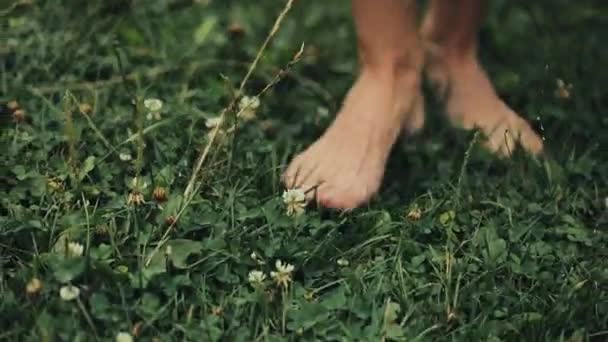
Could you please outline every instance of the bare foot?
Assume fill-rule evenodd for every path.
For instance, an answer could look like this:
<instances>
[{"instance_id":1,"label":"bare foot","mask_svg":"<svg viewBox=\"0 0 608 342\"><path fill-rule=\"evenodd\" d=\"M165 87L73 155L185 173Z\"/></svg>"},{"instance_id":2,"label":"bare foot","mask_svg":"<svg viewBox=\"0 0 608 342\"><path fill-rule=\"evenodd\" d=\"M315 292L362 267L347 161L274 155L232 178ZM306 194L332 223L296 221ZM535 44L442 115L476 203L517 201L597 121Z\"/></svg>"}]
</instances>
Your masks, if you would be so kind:
<instances>
[{"instance_id":1,"label":"bare foot","mask_svg":"<svg viewBox=\"0 0 608 342\"><path fill-rule=\"evenodd\" d=\"M412 72L396 76L390 72L373 72L364 70L347 95L342 107L335 120L323 135L305 151L294 158L282 178L287 187L296 187L307 190L317 186L316 197L319 204L325 207L339 209L352 209L368 201L379 189L383 176L387 159L391 149L401 131L412 132L422 127L424 116L419 86L419 74Z\"/></svg>"},{"instance_id":2,"label":"bare foot","mask_svg":"<svg viewBox=\"0 0 608 342\"><path fill-rule=\"evenodd\" d=\"M543 142L526 121L509 108L497 95L494 88L486 74L474 57L447 57L435 46L429 46L426 75L435 85L446 104L446 111L451 121L462 126L467 129L478 128L487 136L486 147L502 156L508 156L513 152L517 140L529 153L538 154L543 150Z\"/></svg>"}]
</instances>

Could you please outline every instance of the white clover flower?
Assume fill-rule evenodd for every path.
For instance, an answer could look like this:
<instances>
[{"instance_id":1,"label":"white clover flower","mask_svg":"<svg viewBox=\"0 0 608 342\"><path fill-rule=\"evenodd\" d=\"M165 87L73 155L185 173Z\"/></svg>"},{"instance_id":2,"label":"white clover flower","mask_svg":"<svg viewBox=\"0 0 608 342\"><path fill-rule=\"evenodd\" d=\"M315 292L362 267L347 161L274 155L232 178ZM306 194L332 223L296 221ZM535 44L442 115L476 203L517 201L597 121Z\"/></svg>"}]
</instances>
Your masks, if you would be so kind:
<instances>
[{"instance_id":1,"label":"white clover flower","mask_svg":"<svg viewBox=\"0 0 608 342\"><path fill-rule=\"evenodd\" d=\"M285 264L280 260L276 260L275 265L277 272L273 271L270 273L271 277L275 280L276 284L285 287L287 287L292 280L291 275L294 270L294 266L286 263Z\"/></svg>"},{"instance_id":2,"label":"white clover flower","mask_svg":"<svg viewBox=\"0 0 608 342\"><path fill-rule=\"evenodd\" d=\"M148 185L146 181L143 181L137 177L133 177L133 178L131 181L131 188L143 190L143 189L147 188Z\"/></svg>"},{"instance_id":3,"label":"white clover flower","mask_svg":"<svg viewBox=\"0 0 608 342\"><path fill-rule=\"evenodd\" d=\"M119 154L119 158L121 161L125 161L125 162L133 160L132 159L132 155L129 153L121 153Z\"/></svg>"},{"instance_id":4,"label":"white clover flower","mask_svg":"<svg viewBox=\"0 0 608 342\"><path fill-rule=\"evenodd\" d=\"M132 335L126 332L119 332L116 336L115 341L118 342L132 342L133 340L133 339Z\"/></svg>"},{"instance_id":5,"label":"white clover flower","mask_svg":"<svg viewBox=\"0 0 608 342\"><path fill-rule=\"evenodd\" d=\"M75 242L69 242L67 246L66 255L68 257L77 257L82 256L84 251L84 247L82 244Z\"/></svg>"},{"instance_id":6,"label":"white clover flower","mask_svg":"<svg viewBox=\"0 0 608 342\"><path fill-rule=\"evenodd\" d=\"M205 124L207 128L214 128L220 124L221 122L221 117L219 116L217 117L215 117L206 119Z\"/></svg>"},{"instance_id":7,"label":"white clover flower","mask_svg":"<svg viewBox=\"0 0 608 342\"><path fill-rule=\"evenodd\" d=\"M244 119L245 121L249 120L254 119L256 115L256 111L260 105L260 99L256 96L248 97L250 96L243 96L239 103L239 107L240 117Z\"/></svg>"},{"instance_id":8,"label":"white clover flower","mask_svg":"<svg viewBox=\"0 0 608 342\"><path fill-rule=\"evenodd\" d=\"M155 113L160 112L163 106L163 102L159 99L155 98L144 99L144 107L150 111L151 112Z\"/></svg>"},{"instance_id":9,"label":"white clover flower","mask_svg":"<svg viewBox=\"0 0 608 342\"><path fill-rule=\"evenodd\" d=\"M264 265L265 263L265 262L255 251L250 254L251 259L253 260L260 265Z\"/></svg>"},{"instance_id":10,"label":"white clover flower","mask_svg":"<svg viewBox=\"0 0 608 342\"><path fill-rule=\"evenodd\" d=\"M79 296L81 290L77 287L72 285L67 285L60 288L60 298L65 301L71 301L75 299Z\"/></svg>"},{"instance_id":11,"label":"white clover flower","mask_svg":"<svg viewBox=\"0 0 608 342\"><path fill-rule=\"evenodd\" d=\"M248 280L251 285L255 287L256 286L262 286L266 278L266 274L261 271L255 270L248 273Z\"/></svg>"},{"instance_id":12,"label":"white clover flower","mask_svg":"<svg viewBox=\"0 0 608 342\"><path fill-rule=\"evenodd\" d=\"M302 214L305 212L306 202L306 196L303 190L295 188L297 189L291 189L284 191L282 196L283 200L287 207L287 216L297 216Z\"/></svg>"},{"instance_id":13,"label":"white clover flower","mask_svg":"<svg viewBox=\"0 0 608 342\"><path fill-rule=\"evenodd\" d=\"M337 264L340 266L344 267L349 266L349 261L347 259L341 258L337 260Z\"/></svg>"}]
</instances>

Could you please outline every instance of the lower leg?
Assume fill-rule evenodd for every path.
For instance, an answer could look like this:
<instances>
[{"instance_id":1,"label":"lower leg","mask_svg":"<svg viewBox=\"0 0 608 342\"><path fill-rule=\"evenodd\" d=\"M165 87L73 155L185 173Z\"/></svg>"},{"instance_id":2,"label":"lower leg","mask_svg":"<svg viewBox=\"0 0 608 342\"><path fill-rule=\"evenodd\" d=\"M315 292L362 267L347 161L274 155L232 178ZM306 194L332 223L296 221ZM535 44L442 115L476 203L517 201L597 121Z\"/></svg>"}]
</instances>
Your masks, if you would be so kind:
<instances>
[{"instance_id":1,"label":"lower leg","mask_svg":"<svg viewBox=\"0 0 608 342\"><path fill-rule=\"evenodd\" d=\"M498 97L490 80L477 60L477 36L486 8L486 0L432 0L429 11L422 26L422 36L424 37L428 56L427 76L437 87L446 102L446 111L451 119L467 128L479 127L488 138L487 145L493 150L501 154L507 154L513 150L516 139L530 152L537 153L542 150L542 141L525 121L514 112Z\"/></svg>"},{"instance_id":2,"label":"lower leg","mask_svg":"<svg viewBox=\"0 0 608 342\"><path fill-rule=\"evenodd\" d=\"M340 111L332 124L318 140L292 161L284 175L284 181L288 187L295 186L306 190L317 185L317 199L323 206L341 209L350 209L365 203L379 189L388 155L403 126L412 131L422 125L422 112L413 110L421 103L419 90L420 72L423 61L423 52L419 42L416 24L416 0L353 0L353 12L358 40L360 71L358 78L348 93Z\"/></svg>"}]
</instances>

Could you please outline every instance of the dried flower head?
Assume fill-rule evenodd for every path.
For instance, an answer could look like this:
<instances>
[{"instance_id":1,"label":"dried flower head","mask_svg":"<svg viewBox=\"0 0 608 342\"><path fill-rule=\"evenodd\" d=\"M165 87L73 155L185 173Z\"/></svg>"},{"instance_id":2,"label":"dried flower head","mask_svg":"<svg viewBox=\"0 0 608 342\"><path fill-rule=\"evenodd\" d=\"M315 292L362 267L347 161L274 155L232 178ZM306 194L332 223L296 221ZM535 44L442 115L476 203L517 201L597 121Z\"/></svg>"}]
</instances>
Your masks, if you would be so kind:
<instances>
[{"instance_id":1,"label":"dried flower head","mask_svg":"<svg viewBox=\"0 0 608 342\"><path fill-rule=\"evenodd\" d=\"M274 280L276 284L283 287L287 287L292 280L292 273L294 270L294 266L286 263L284 265L281 260L277 260L275 264L276 270L270 273L271 276Z\"/></svg>"},{"instance_id":2,"label":"dried flower head","mask_svg":"<svg viewBox=\"0 0 608 342\"><path fill-rule=\"evenodd\" d=\"M572 84L567 84L561 79L557 79L556 81L556 85L557 87L555 91L555 96L561 99L565 100L570 98L571 97L571 93L573 86Z\"/></svg>"},{"instance_id":3,"label":"dried flower head","mask_svg":"<svg viewBox=\"0 0 608 342\"><path fill-rule=\"evenodd\" d=\"M220 306L213 306L211 311L212 315L217 316L221 316L223 312L223 308Z\"/></svg>"},{"instance_id":4,"label":"dried flower head","mask_svg":"<svg viewBox=\"0 0 608 342\"><path fill-rule=\"evenodd\" d=\"M287 209L287 216L297 216L302 214L305 212L306 202L306 196L303 190L295 188L297 189L291 189L284 191L283 196L282 194L283 201L286 205Z\"/></svg>"},{"instance_id":5,"label":"dried flower head","mask_svg":"<svg viewBox=\"0 0 608 342\"><path fill-rule=\"evenodd\" d=\"M23 123L25 120L26 116L26 112L22 109L16 109L13 113L13 121L16 123Z\"/></svg>"},{"instance_id":6,"label":"dried flower head","mask_svg":"<svg viewBox=\"0 0 608 342\"><path fill-rule=\"evenodd\" d=\"M177 219L174 215L170 215L165 218L165 223L168 227L169 226L176 224L177 220Z\"/></svg>"},{"instance_id":7,"label":"dried flower head","mask_svg":"<svg viewBox=\"0 0 608 342\"><path fill-rule=\"evenodd\" d=\"M133 190L128 196L127 200L127 204L137 206L145 203L145 201L144 197L142 193L136 190Z\"/></svg>"},{"instance_id":8,"label":"dried flower head","mask_svg":"<svg viewBox=\"0 0 608 342\"><path fill-rule=\"evenodd\" d=\"M160 203L166 202L168 198L167 194L167 190L163 187L157 186L153 191L153 195L152 195L154 199L155 200Z\"/></svg>"},{"instance_id":9,"label":"dried flower head","mask_svg":"<svg viewBox=\"0 0 608 342\"><path fill-rule=\"evenodd\" d=\"M407 213L407 218L412 221L416 221L420 220L422 216L422 212L420 208L416 207L412 209Z\"/></svg>"},{"instance_id":10,"label":"dried flower head","mask_svg":"<svg viewBox=\"0 0 608 342\"><path fill-rule=\"evenodd\" d=\"M81 105L80 103L79 110L80 112L88 115L92 114L93 110L93 108L90 104L86 103L82 103Z\"/></svg>"}]
</instances>

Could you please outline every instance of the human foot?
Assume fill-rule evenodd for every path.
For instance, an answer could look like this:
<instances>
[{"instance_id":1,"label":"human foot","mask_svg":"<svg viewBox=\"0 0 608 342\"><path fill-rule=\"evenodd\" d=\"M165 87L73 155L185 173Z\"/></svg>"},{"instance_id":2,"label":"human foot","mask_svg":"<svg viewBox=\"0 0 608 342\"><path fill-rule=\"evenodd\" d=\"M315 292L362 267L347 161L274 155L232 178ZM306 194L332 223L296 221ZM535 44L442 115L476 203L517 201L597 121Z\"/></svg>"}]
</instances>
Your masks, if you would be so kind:
<instances>
[{"instance_id":1,"label":"human foot","mask_svg":"<svg viewBox=\"0 0 608 342\"><path fill-rule=\"evenodd\" d=\"M490 150L502 156L509 156L514 149L518 141L524 149L534 154L540 153L543 148L543 142L526 121L509 108L498 96L487 75L474 57L450 56L435 45L427 44L427 64L426 75L445 102L447 114L452 122L460 125L467 129L479 128L487 138L486 145Z\"/></svg>"},{"instance_id":2,"label":"human foot","mask_svg":"<svg viewBox=\"0 0 608 342\"><path fill-rule=\"evenodd\" d=\"M419 72L404 73L398 76L392 73L374 72L364 70L347 95L341 109L333 123L322 136L305 151L294 158L283 176L283 180L286 186L291 188L296 187L307 190L317 187L315 192L310 190L309 194L316 192L317 203L325 207L339 209L351 209L365 203L377 192L380 187L389 153L398 136L402 130L411 133L422 127L424 116L419 88Z\"/></svg>"}]
</instances>

